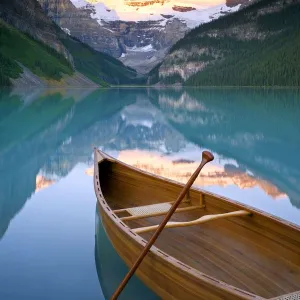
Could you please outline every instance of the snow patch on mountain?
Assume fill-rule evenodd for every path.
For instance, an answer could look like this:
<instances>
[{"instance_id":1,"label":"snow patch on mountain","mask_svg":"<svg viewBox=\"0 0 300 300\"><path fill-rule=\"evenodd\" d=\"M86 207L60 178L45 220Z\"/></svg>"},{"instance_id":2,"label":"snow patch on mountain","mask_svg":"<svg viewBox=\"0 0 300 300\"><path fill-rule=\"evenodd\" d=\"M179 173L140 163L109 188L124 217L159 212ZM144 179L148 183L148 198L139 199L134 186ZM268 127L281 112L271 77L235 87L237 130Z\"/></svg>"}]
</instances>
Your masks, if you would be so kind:
<instances>
[{"instance_id":1,"label":"snow patch on mountain","mask_svg":"<svg viewBox=\"0 0 300 300\"><path fill-rule=\"evenodd\" d=\"M86 1L82 0L71 0L71 1L74 5L74 6L78 8L86 6L88 3Z\"/></svg>"},{"instance_id":2,"label":"snow patch on mountain","mask_svg":"<svg viewBox=\"0 0 300 300\"><path fill-rule=\"evenodd\" d=\"M193 28L201 24L209 22L222 16L228 13L231 13L236 11L240 9L240 5L231 8L226 6L227 5L220 5L214 7L203 10L195 10L187 12L177 16L179 19L184 20L186 21L189 28Z\"/></svg>"},{"instance_id":3,"label":"snow patch on mountain","mask_svg":"<svg viewBox=\"0 0 300 300\"><path fill-rule=\"evenodd\" d=\"M63 28L61 29L65 31L63 32L65 32L69 35L71 35L71 31L67 28Z\"/></svg>"},{"instance_id":4,"label":"snow patch on mountain","mask_svg":"<svg viewBox=\"0 0 300 300\"><path fill-rule=\"evenodd\" d=\"M135 46L131 48L129 47L126 48L127 51L136 52L149 52L156 51L153 47L151 43L150 45L149 45L142 47L137 47Z\"/></svg>"},{"instance_id":5,"label":"snow patch on mountain","mask_svg":"<svg viewBox=\"0 0 300 300\"><path fill-rule=\"evenodd\" d=\"M77 9L78 8L90 9L92 11L91 16L92 18L97 20L101 26L101 20L110 21L120 20L120 19L116 11L108 7L103 3L98 3L92 4L87 1L83 0L71 0L71 1Z\"/></svg>"}]
</instances>

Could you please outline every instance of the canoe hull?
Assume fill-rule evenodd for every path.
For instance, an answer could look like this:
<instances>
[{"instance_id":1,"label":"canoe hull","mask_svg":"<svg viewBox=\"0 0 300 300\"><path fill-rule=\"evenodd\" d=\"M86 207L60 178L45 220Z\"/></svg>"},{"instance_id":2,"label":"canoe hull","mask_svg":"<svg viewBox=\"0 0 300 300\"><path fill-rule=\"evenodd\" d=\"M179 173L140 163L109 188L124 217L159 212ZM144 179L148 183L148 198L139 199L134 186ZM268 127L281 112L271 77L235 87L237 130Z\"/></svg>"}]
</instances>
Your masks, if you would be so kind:
<instances>
[{"instance_id":1,"label":"canoe hull","mask_svg":"<svg viewBox=\"0 0 300 300\"><path fill-rule=\"evenodd\" d=\"M170 264L170 262L161 257L164 254L158 255L153 251L150 251L139 268L136 273L139 278L158 295L163 299L181 300L182 299L197 300L201 299L205 300L209 299L213 300L230 299L262 299L253 297L251 295L233 294L228 291L218 288L186 272L184 269L188 267L174 259L174 264ZM121 229L115 225L104 209L100 206L100 211L103 225L108 236L115 249L128 267L132 266L143 249L141 245L133 239L132 239Z\"/></svg>"},{"instance_id":2,"label":"canoe hull","mask_svg":"<svg viewBox=\"0 0 300 300\"><path fill-rule=\"evenodd\" d=\"M138 269L136 275L162 299L267 299L298 290L298 279L300 275L299 263L300 259L300 227L252 208L224 198L192 188L189 193L189 202L193 205L205 204L205 211L196 214L204 215L233 212L239 210L246 210L251 213L251 217L239 218L202 229L195 227L185 232L177 233L178 239L173 234L166 232L151 249ZM95 151L95 164L94 185L103 224L108 237L117 252L129 268L133 265L147 243L142 237L131 230L142 223L123 223L121 215L125 208L136 207L156 203L167 203L175 198L182 189L182 185L160 177L149 174L126 165L108 156L101 152ZM191 240L191 244L179 244ZM254 268L255 264L262 270ZM262 268L265 263L267 270Z\"/></svg>"}]
</instances>

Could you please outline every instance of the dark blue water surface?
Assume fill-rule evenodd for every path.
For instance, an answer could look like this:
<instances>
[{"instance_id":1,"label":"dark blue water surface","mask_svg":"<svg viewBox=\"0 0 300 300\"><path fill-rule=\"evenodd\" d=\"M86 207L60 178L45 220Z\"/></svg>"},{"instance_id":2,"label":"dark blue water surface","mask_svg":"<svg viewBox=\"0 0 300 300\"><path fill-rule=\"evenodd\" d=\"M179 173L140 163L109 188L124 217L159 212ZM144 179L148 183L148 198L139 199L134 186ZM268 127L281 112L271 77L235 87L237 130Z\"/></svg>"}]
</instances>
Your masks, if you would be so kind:
<instances>
[{"instance_id":1,"label":"dark blue water surface","mask_svg":"<svg viewBox=\"0 0 300 300\"><path fill-rule=\"evenodd\" d=\"M196 182L198 186L218 194L227 196L300 225L300 93L296 90L222 89L187 90L125 89L95 90L79 90L68 90L0 91L0 300L108 299L126 273L126 267L113 248L106 236L97 213L92 181L93 146L96 146L125 162L162 176L185 182L200 160L202 149L210 149L216 158ZM159 299L135 277L120 299Z\"/></svg>"}]
</instances>

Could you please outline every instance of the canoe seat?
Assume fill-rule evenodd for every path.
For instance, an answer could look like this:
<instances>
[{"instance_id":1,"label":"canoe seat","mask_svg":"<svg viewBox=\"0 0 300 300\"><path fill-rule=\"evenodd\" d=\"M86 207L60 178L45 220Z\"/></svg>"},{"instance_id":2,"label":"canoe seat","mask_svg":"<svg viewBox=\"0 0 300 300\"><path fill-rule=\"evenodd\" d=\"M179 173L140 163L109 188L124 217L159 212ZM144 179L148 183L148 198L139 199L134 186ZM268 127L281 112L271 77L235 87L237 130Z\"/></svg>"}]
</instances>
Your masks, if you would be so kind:
<instances>
[{"instance_id":1,"label":"canoe seat","mask_svg":"<svg viewBox=\"0 0 300 300\"><path fill-rule=\"evenodd\" d=\"M131 214L133 216L143 216L151 214L161 213L165 213L168 212L171 207L171 204L169 203L161 203L157 204L143 206L135 207L127 209L127 212Z\"/></svg>"},{"instance_id":2,"label":"canoe seat","mask_svg":"<svg viewBox=\"0 0 300 300\"><path fill-rule=\"evenodd\" d=\"M243 210L239 210L241 211L237 211L221 214L207 215L195 220L186 222L168 222L165 227L165 229L168 228L186 227L189 226L198 225L210 221L214 220L227 218L231 217L246 216L250 216L251 214L250 212ZM156 230L159 226L160 225L155 225L153 226L143 227L134 229L132 230L136 233L143 233Z\"/></svg>"},{"instance_id":3,"label":"canoe seat","mask_svg":"<svg viewBox=\"0 0 300 300\"><path fill-rule=\"evenodd\" d=\"M270 299L273 300L299 300L300 298L300 291L297 292L284 295L274 298Z\"/></svg>"},{"instance_id":4,"label":"canoe seat","mask_svg":"<svg viewBox=\"0 0 300 300\"><path fill-rule=\"evenodd\" d=\"M134 220L151 217L160 216L167 214L167 213L170 209L173 203L174 202L167 202L165 203L161 203L148 205L129 208L116 210L112 211L116 214L126 212L130 214L130 216L123 217L119 218L123 221L129 221ZM204 208L205 206L206 205L198 206L193 206L189 205L189 206L183 208L179 208L174 212L176 213L189 211L197 209ZM185 201L184 201L183 203L189 203Z\"/></svg>"},{"instance_id":5,"label":"canoe seat","mask_svg":"<svg viewBox=\"0 0 300 300\"><path fill-rule=\"evenodd\" d=\"M172 202L168 202L164 203L160 203L142 206L133 207L129 208L119 209L112 211L117 214L119 213L126 212L127 212L134 216L138 216L147 215L147 214L157 212L157 213L161 212L165 212L169 210L172 204Z\"/></svg>"}]
</instances>

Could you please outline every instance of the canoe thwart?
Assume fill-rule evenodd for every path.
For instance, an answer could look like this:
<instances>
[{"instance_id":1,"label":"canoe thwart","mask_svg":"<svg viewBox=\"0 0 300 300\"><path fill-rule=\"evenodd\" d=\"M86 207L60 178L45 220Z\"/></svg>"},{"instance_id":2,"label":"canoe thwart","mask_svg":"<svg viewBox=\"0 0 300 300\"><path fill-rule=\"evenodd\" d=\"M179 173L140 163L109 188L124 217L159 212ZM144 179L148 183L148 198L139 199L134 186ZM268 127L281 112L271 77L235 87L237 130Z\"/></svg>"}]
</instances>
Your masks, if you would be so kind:
<instances>
[{"instance_id":1,"label":"canoe thwart","mask_svg":"<svg viewBox=\"0 0 300 300\"><path fill-rule=\"evenodd\" d=\"M208 222L213 220L229 218L230 217L246 216L250 216L252 213L249 212L244 210L238 210L240 211L236 211L222 214L207 215L195 220L187 222L168 222L165 227L166 228L170 228L185 227L197 225ZM134 232L138 234L156 230L157 229L159 225L156 225L152 226L144 227L133 229L133 233Z\"/></svg>"}]
</instances>

